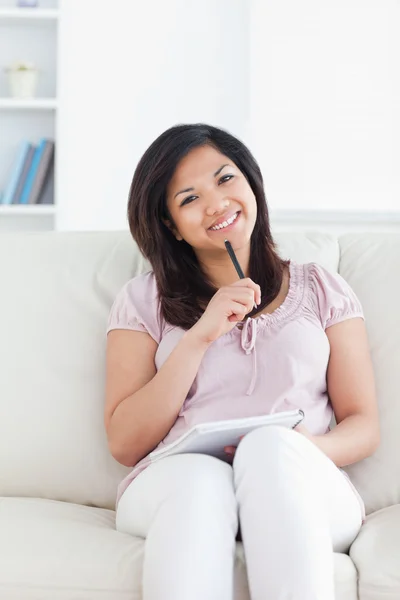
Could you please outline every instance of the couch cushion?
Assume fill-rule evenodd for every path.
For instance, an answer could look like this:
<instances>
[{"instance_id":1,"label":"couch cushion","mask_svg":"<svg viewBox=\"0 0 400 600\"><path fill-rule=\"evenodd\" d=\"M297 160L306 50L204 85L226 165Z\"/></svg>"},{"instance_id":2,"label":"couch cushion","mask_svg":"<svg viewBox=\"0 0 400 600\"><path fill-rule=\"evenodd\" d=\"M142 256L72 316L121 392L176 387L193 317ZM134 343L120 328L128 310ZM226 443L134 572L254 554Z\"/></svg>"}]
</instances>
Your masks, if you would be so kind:
<instances>
[{"instance_id":1,"label":"couch cushion","mask_svg":"<svg viewBox=\"0 0 400 600\"><path fill-rule=\"evenodd\" d=\"M353 562L349 556L344 554L334 553L334 560L335 594L335 600L357 600L357 572ZM236 552L235 575L235 591L234 600L250 600L244 552L243 545L238 542Z\"/></svg>"},{"instance_id":2,"label":"couch cushion","mask_svg":"<svg viewBox=\"0 0 400 600\"><path fill-rule=\"evenodd\" d=\"M103 422L106 328L110 307L118 291L127 280L149 268L138 251L128 232L4 233L0 238L0 415L0 495L41 497L113 509L118 484L129 470L115 463L108 450ZM338 239L330 234L292 232L275 235L281 255L302 262L316 261L333 271L338 269L359 295L365 310L376 372L382 423L382 444L375 456L350 468L349 472L366 503L368 512L400 501L400 458L396 432L400 429L399 312L400 282L394 275L400 271L400 239L399 235L354 234Z\"/></svg>"},{"instance_id":3,"label":"couch cushion","mask_svg":"<svg viewBox=\"0 0 400 600\"><path fill-rule=\"evenodd\" d=\"M129 471L114 461L109 453L103 424L106 324L110 307L117 291L124 281L147 268L128 234L68 233L51 233L5 234L0 237L0 415L0 496L26 496L48 498L114 509L117 485Z\"/></svg>"},{"instance_id":4,"label":"couch cushion","mask_svg":"<svg viewBox=\"0 0 400 600\"><path fill-rule=\"evenodd\" d=\"M392 505L400 503L400 459L399 442L400 420L400 290L400 236L396 234L375 234L344 235L340 240L341 253L340 264L340 272L355 290L363 305L375 372L381 425L381 445L373 456L346 469L365 502L367 513Z\"/></svg>"},{"instance_id":5,"label":"couch cushion","mask_svg":"<svg viewBox=\"0 0 400 600\"><path fill-rule=\"evenodd\" d=\"M292 259L299 263L317 262L321 265L333 272L339 271L340 249L339 242L337 237L327 233L317 232L277 232L274 237L279 255L285 259Z\"/></svg>"},{"instance_id":6,"label":"couch cushion","mask_svg":"<svg viewBox=\"0 0 400 600\"><path fill-rule=\"evenodd\" d=\"M20 498L0 498L0 597L9 600L142 600L141 581L145 545L142 539L115 532L115 516L113 511L48 500ZM357 576L353 563L347 555L335 554L335 574L336 600L356 600ZM234 600L249 600L246 569L242 544L237 545L235 568L235 591Z\"/></svg>"},{"instance_id":7,"label":"couch cushion","mask_svg":"<svg viewBox=\"0 0 400 600\"><path fill-rule=\"evenodd\" d=\"M107 319L112 302L122 285L132 277L148 269L128 232L51 233L3 234L0 238L0 275L1 279L0 312L0 496L27 496L53 499L114 509L117 485L130 470L115 463L108 450L103 422L106 332ZM339 249L336 237L316 233L308 235L296 233L279 236L278 241L282 253L299 261L318 260L328 268L336 269L339 258Z\"/></svg>"},{"instance_id":8,"label":"couch cushion","mask_svg":"<svg viewBox=\"0 0 400 600\"><path fill-rule=\"evenodd\" d=\"M379 511L373 514L369 515L357 538L351 547L350 555L359 573L359 600L398 600L400 596L400 504Z\"/></svg>"},{"instance_id":9,"label":"couch cushion","mask_svg":"<svg viewBox=\"0 0 400 600\"><path fill-rule=\"evenodd\" d=\"M115 520L113 511L41 499L13 498L0 498L0 597L9 600L141 600L141 575L144 545L141 540L115 531Z\"/></svg>"}]
</instances>

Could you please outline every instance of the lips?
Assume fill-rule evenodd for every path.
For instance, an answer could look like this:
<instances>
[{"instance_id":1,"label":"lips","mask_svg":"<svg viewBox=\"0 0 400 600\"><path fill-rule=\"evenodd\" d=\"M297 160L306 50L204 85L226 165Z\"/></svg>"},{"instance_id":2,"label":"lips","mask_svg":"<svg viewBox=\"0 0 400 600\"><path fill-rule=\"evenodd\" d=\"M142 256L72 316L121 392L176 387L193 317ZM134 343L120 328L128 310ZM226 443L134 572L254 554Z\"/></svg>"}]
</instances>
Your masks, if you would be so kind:
<instances>
[{"instance_id":1,"label":"lips","mask_svg":"<svg viewBox=\"0 0 400 600\"><path fill-rule=\"evenodd\" d=\"M209 230L214 231L218 231L226 228L234 223L238 217L240 213L240 211L235 211L237 212L230 214L232 215L225 215L225 216L221 218L209 228Z\"/></svg>"}]
</instances>

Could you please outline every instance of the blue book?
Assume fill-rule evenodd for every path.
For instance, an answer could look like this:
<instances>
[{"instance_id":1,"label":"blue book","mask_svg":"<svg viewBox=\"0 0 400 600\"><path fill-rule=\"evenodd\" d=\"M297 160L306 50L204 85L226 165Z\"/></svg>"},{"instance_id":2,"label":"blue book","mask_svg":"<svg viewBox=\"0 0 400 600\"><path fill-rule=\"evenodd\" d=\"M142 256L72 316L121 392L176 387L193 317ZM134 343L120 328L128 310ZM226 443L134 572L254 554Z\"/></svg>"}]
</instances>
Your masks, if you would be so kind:
<instances>
[{"instance_id":1,"label":"blue book","mask_svg":"<svg viewBox=\"0 0 400 600\"><path fill-rule=\"evenodd\" d=\"M43 152L41 158L37 171L33 185L31 191L28 202L30 204L35 204L39 202L40 198L46 178L49 172L50 167L54 156L54 141L47 139L45 147Z\"/></svg>"},{"instance_id":2,"label":"blue book","mask_svg":"<svg viewBox=\"0 0 400 600\"><path fill-rule=\"evenodd\" d=\"M5 189L4 194L2 200L2 204L12 204L15 192L17 188L19 179L21 175L24 165L26 159L29 151L30 145L28 141L23 141L20 145L15 162L13 166L9 180Z\"/></svg>"},{"instance_id":3,"label":"blue book","mask_svg":"<svg viewBox=\"0 0 400 600\"><path fill-rule=\"evenodd\" d=\"M21 196L26 180L26 178L30 168L35 150L35 146L32 144L30 144L29 147L20 177L19 176L18 182L13 198L13 204L19 204Z\"/></svg>"},{"instance_id":4,"label":"blue book","mask_svg":"<svg viewBox=\"0 0 400 600\"><path fill-rule=\"evenodd\" d=\"M47 139L43 138L39 142L37 147L33 156L32 163L27 175L25 184L21 195L20 204L28 204L30 195L35 179L37 172L46 144Z\"/></svg>"}]
</instances>

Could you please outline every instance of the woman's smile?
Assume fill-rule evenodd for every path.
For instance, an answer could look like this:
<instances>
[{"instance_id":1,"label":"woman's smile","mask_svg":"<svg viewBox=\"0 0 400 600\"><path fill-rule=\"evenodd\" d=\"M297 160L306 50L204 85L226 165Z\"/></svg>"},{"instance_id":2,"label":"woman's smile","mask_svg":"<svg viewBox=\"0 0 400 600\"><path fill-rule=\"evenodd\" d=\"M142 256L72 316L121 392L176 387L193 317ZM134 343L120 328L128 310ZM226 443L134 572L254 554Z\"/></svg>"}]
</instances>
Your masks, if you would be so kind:
<instances>
[{"instance_id":1,"label":"woman's smile","mask_svg":"<svg viewBox=\"0 0 400 600\"><path fill-rule=\"evenodd\" d=\"M208 258L203 252L215 251L216 247L224 250L223 241L228 235L234 237L234 245L241 248L248 247L255 222L257 213L256 199L247 179L234 162L211 146L202 146L191 151L178 165L169 185L167 203L169 213L171 217L170 228L178 240L184 239L194 250L198 257L202 256L202 263Z\"/></svg>"},{"instance_id":2,"label":"woman's smile","mask_svg":"<svg viewBox=\"0 0 400 600\"><path fill-rule=\"evenodd\" d=\"M227 214L218 219L214 225L207 229L212 233L218 233L223 232L225 233L232 230L235 226L241 215L241 211L237 211L233 213L233 215L231 211L229 215Z\"/></svg>"}]
</instances>

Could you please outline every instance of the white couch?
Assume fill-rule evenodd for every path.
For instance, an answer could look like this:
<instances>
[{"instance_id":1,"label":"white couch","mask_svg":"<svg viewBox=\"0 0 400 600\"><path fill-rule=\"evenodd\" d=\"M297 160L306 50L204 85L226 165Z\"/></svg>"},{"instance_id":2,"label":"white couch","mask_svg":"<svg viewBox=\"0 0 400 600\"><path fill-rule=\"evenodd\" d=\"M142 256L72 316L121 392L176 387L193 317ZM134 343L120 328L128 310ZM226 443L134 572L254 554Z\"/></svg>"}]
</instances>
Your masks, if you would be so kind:
<instances>
[{"instance_id":1,"label":"white couch","mask_svg":"<svg viewBox=\"0 0 400 600\"><path fill-rule=\"evenodd\" d=\"M148 268L127 232L57 233L2 234L0 238L0 553L0 600L140 600L144 541L115 531L113 511L117 484L129 470L119 465L110 456L103 427L105 332L110 305L124 281ZM339 270L354 288L364 306L376 374L382 426L382 444L374 456L348 469L366 503L368 518L349 555L335 554L336 599L341 600L400 600L400 235L350 234L339 239L330 235L293 233L276 235L281 254L300 262L317 261L332 270ZM242 548L238 545L235 575L235 600L249 600Z\"/></svg>"}]
</instances>

